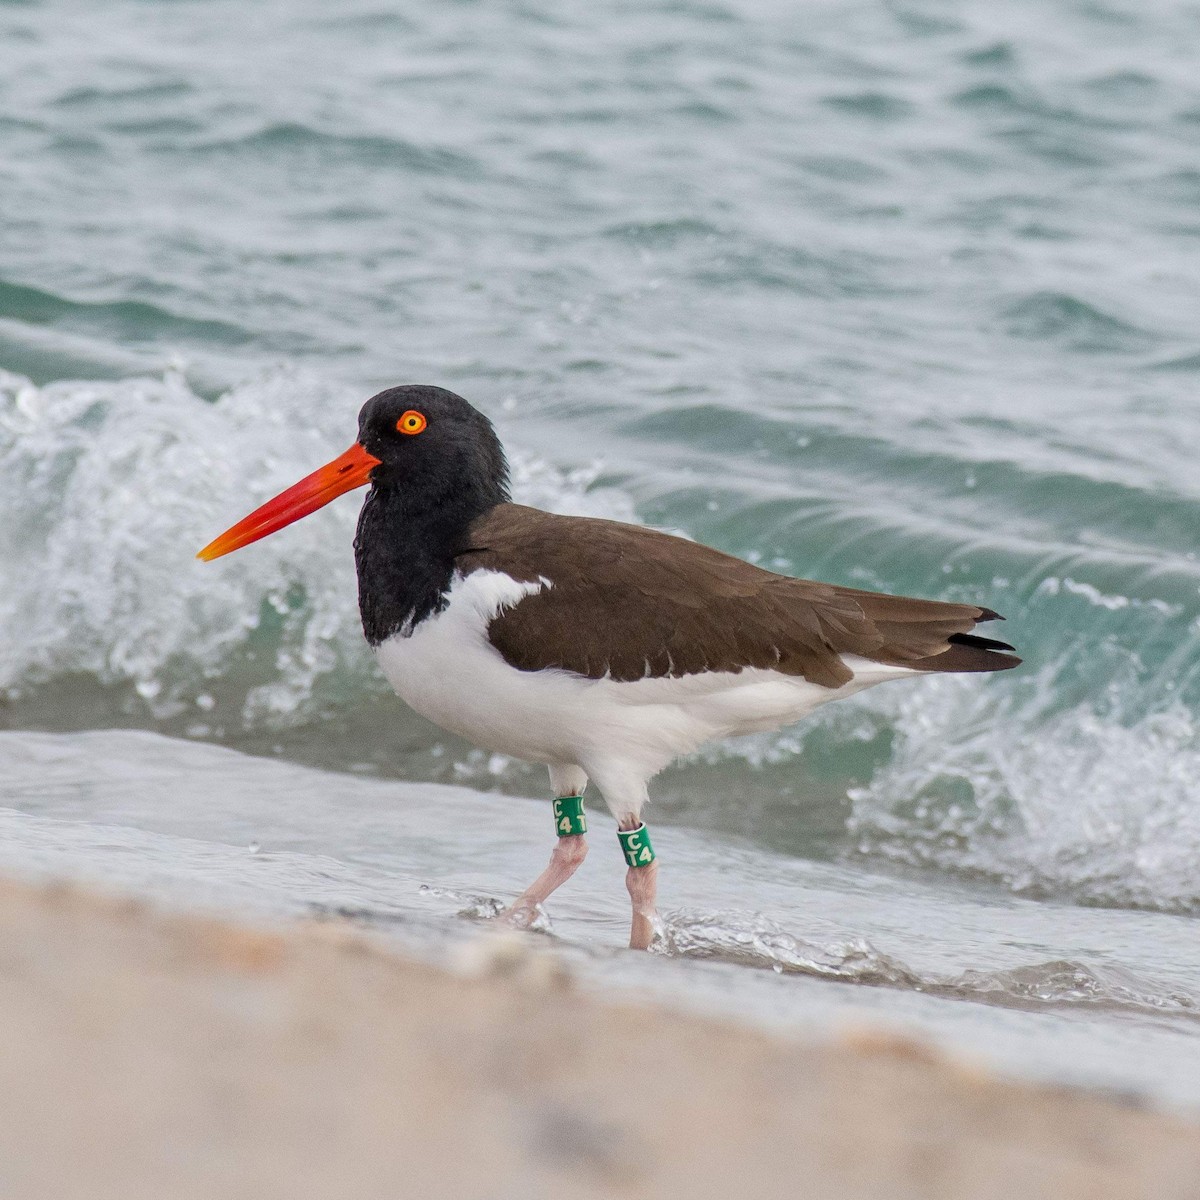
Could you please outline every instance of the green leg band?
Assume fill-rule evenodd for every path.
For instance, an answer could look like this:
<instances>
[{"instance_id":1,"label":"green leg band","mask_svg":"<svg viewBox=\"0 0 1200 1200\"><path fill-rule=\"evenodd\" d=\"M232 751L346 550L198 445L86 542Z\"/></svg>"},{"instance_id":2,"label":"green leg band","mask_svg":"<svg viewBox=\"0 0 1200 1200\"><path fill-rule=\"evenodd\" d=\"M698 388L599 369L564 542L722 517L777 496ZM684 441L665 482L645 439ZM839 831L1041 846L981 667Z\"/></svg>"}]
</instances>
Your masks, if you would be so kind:
<instances>
[{"instance_id":1,"label":"green leg band","mask_svg":"<svg viewBox=\"0 0 1200 1200\"><path fill-rule=\"evenodd\" d=\"M581 835L587 833L587 825L582 796L569 796L554 799L553 810L556 832L559 837Z\"/></svg>"},{"instance_id":2,"label":"green leg band","mask_svg":"<svg viewBox=\"0 0 1200 1200\"><path fill-rule=\"evenodd\" d=\"M631 867L646 867L657 859L646 827L643 822L635 830L618 830L618 838L627 864Z\"/></svg>"}]
</instances>

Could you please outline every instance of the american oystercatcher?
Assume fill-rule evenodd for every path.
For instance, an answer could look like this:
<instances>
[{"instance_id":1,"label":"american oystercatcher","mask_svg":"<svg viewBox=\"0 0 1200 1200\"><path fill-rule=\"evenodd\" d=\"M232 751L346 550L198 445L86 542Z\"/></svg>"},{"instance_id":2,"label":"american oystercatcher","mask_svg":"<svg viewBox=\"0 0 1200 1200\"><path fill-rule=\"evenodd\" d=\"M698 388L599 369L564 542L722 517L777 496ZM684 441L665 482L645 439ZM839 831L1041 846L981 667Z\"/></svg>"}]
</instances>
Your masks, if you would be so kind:
<instances>
[{"instance_id":1,"label":"american oystercatcher","mask_svg":"<svg viewBox=\"0 0 1200 1200\"><path fill-rule=\"evenodd\" d=\"M582 795L592 780L618 823L632 905L631 948L649 948L656 924L657 860L641 817L649 780L675 758L713 739L774 729L797 721L823 704L888 680L929 673L998 671L1018 665L1011 646L969 632L999 614L983 607L878 594L778 575L684 538L608 520L556 515L510 502L504 451L488 419L462 398L440 387L391 387L368 400L359 414L358 439L344 454L256 510L200 551L200 559L212 560L280 529L351 489L369 484L354 543L362 630L391 686L413 710L486 749L548 766L558 840L547 868L508 911L520 925L577 870L587 851Z\"/></svg>"}]
</instances>

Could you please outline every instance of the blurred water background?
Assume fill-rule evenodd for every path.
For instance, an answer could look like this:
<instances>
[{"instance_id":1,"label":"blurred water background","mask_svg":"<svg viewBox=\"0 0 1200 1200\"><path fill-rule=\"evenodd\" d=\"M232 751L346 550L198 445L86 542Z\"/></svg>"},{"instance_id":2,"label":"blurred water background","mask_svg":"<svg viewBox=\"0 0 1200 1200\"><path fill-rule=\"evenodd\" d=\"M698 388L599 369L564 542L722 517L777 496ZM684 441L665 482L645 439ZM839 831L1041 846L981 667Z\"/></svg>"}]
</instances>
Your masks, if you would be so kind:
<instances>
[{"instance_id":1,"label":"blurred water background","mask_svg":"<svg viewBox=\"0 0 1200 1200\"><path fill-rule=\"evenodd\" d=\"M7 864L158 882L151 863L189 879L193 894L243 904L222 853L271 839L319 862L330 889L254 875L264 908L405 912L407 936L452 937L428 897L519 889L550 848L544 807L479 795L544 796L544 772L458 743L406 711L379 678L358 631L351 552L353 498L213 567L193 562L195 549L264 499L346 447L360 401L393 382L436 382L460 392L493 416L512 454L518 500L671 528L777 570L869 588L986 603L1002 612L1028 666L997 678L944 678L880 688L783 733L718 747L660 777L649 816L661 834L671 967L602 963L623 978L781 1020L810 1019L835 993L795 982L832 974L862 1003L991 1050L1016 1069L1085 1076L1200 1102L1200 623L1200 475L1200 5L1169 0L1086 2L672 0L428 5L37 0L0 4L0 720ZM619 940L623 900L615 845L609 876L553 903L556 935L578 955ZM528 837L474 846L444 813L462 803L493 831L528 821ZM477 794L396 785L394 781L453 783ZM417 835L421 861L386 858Z\"/></svg>"}]
</instances>

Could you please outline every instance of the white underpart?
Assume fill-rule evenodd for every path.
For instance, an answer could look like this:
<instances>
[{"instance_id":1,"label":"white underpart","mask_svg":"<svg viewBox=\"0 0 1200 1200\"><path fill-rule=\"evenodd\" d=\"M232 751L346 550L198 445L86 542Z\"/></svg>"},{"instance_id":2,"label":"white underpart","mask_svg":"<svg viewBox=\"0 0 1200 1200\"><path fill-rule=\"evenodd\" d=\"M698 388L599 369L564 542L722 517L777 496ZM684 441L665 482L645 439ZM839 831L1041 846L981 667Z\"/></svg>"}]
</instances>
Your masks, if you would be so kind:
<instances>
[{"instance_id":1,"label":"white underpart","mask_svg":"<svg viewBox=\"0 0 1200 1200\"><path fill-rule=\"evenodd\" d=\"M547 580L524 584L499 571L479 571L453 579L446 609L420 622L412 633L394 635L375 649L380 667L399 696L422 716L484 748L549 766L558 778L570 778L569 767L578 767L597 784L614 816L639 815L648 780L675 758L715 739L776 729L805 717L819 706L887 680L920 674L909 668L885 665L855 656L842 657L855 676L843 687L830 689L772 670L759 668L622 682L606 678L593 680L562 670L522 671L509 665L487 639L488 624L499 611L552 584Z\"/></svg>"}]
</instances>

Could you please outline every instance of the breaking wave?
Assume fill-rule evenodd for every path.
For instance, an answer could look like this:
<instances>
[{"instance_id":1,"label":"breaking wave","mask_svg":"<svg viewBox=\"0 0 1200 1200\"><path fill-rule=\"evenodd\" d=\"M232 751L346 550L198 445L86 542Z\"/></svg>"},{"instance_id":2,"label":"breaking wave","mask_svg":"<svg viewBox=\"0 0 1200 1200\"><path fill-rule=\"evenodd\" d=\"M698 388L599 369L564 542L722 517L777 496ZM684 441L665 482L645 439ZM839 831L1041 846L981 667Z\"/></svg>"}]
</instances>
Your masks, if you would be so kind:
<instances>
[{"instance_id":1,"label":"breaking wave","mask_svg":"<svg viewBox=\"0 0 1200 1200\"><path fill-rule=\"evenodd\" d=\"M181 375L118 382L62 382L39 388L19 376L0 372L0 508L8 518L0 533L0 557L9 573L0 595L0 688L13 722L39 689L58 682L57 705L71 708L70 691L87 693L92 724L100 707L110 723L163 723L194 736L229 736L234 730L281 729L320 719L379 686L361 638L354 587L352 540L358 505L336 504L246 554L209 566L194 561L195 551L222 528L328 459L350 440L361 397L290 371L276 371L209 402L194 394ZM594 486L595 470L562 471L517 450L512 461L515 495L526 502L557 510L631 518L631 508L622 493Z\"/></svg>"},{"instance_id":2,"label":"breaking wave","mask_svg":"<svg viewBox=\"0 0 1200 1200\"><path fill-rule=\"evenodd\" d=\"M1059 895L1088 903L1200 912L1200 728L1192 711L1178 702L1127 724L1086 704L1039 719L1029 710L990 720L985 701L959 678L929 680L919 692L894 697L890 706L895 735L888 759L865 786L851 789L850 831L857 852L918 866L931 866L992 878L1028 895Z\"/></svg>"},{"instance_id":3,"label":"breaking wave","mask_svg":"<svg viewBox=\"0 0 1200 1200\"><path fill-rule=\"evenodd\" d=\"M328 765L526 792L540 788L540 773L454 742L391 704L360 637L350 547L357 505L339 503L241 555L203 566L193 553L216 532L344 447L361 396L298 372L279 368L209 401L177 374L118 382L63 382L39 388L15 374L0 375L0 547L8 575L0 596L0 722L9 727L74 728L139 725ZM1089 572L1083 560L1072 575L1028 573L1021 587L995 582L1029 666L998 679L938 678L881 688L826 710L796 729L712 749L698 759L707 774L724 760L740 773L701 782L693 763L665 776L655 790L666 820L736 829L776 847L811 853L813 823L826 822L833 852L992 879L1019 892L1101 904L1200 912L1200 725L1196 722L1200 636L1191 613L1197 573L1184 563L1125 596L1108 568ZM565 471L519 449L512 455L517 498L552 509L636 520L627 494L598 484L599 468ZM723 786L737 787L740 803L731 807Z\"/></svg>"}]
</instances>

